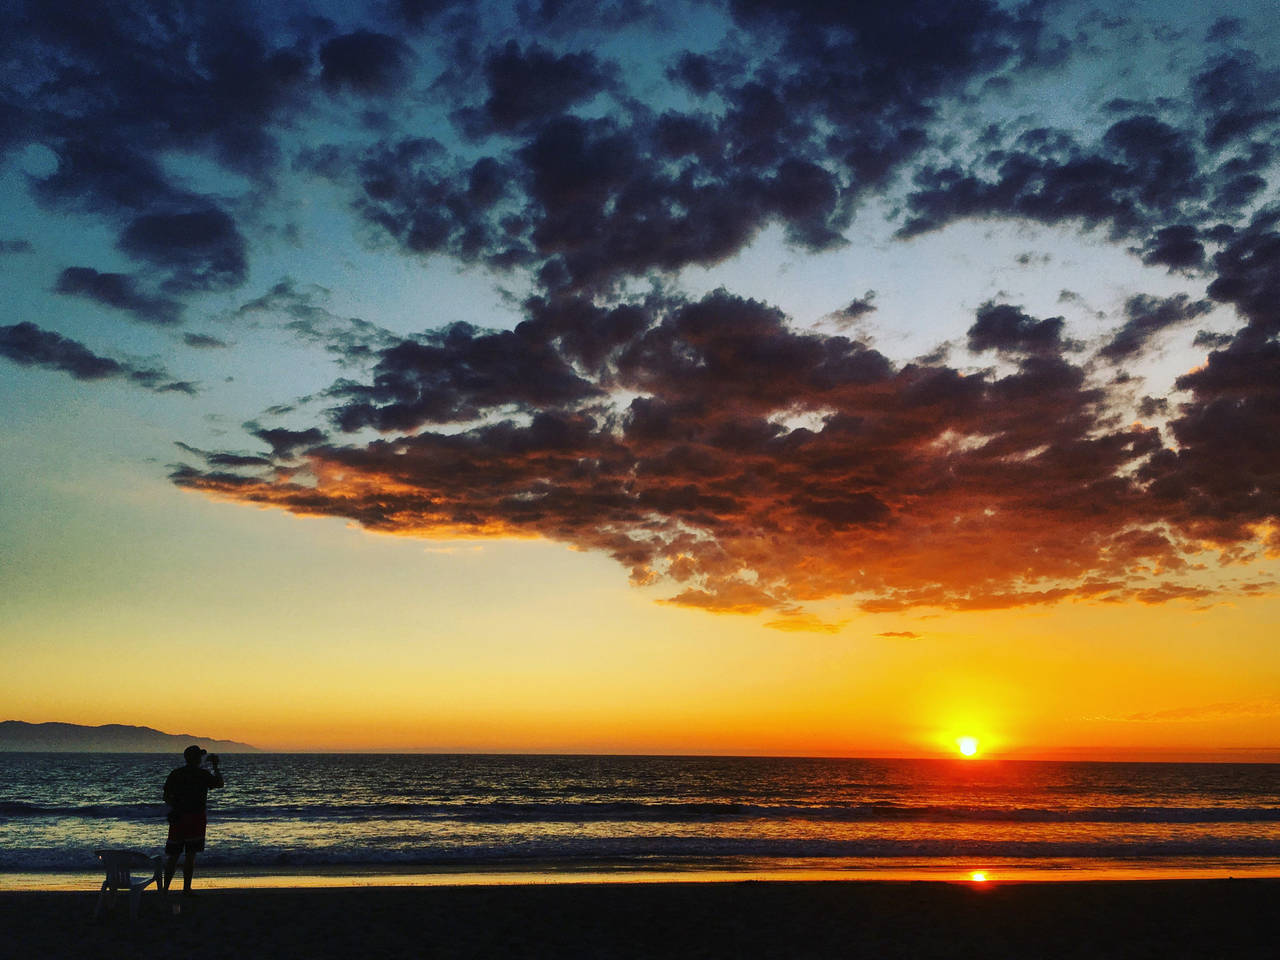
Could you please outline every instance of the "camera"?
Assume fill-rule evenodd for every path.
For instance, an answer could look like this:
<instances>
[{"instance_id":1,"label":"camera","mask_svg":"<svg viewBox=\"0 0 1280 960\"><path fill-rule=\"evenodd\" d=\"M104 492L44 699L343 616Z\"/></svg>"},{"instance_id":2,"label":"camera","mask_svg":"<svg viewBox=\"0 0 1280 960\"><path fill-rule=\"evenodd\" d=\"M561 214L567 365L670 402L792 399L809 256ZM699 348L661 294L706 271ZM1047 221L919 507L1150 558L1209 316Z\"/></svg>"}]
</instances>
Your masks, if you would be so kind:
<instances>
[{"instance_id":1,"label":"camera","mask_svg":"<svg viewBox=\"0 0 1280 960\"><path fill-rule=\"evenodd\" d=\"M207 758L211 764L216 765L220 762L219 756L215 754L209 754Z\"/></svg>"}]
</instances>

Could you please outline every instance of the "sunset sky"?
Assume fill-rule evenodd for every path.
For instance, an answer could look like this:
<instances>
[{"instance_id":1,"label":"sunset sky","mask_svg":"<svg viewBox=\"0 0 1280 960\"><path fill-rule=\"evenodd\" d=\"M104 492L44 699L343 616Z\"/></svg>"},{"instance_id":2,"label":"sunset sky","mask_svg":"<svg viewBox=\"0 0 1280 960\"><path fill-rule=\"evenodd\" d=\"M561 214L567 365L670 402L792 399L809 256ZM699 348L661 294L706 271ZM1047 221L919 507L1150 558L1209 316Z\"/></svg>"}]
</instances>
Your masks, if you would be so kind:
<instances>
[{"instance_id":1,"label":"sunset sky","mask_svg":"<svg viewBox=\"0 0 1280 960\"><path fill-rule=\"evenodd\" d=\"M16 0L0 13L0 720L139 724L290 749L930 756L955 753L958 736L977 737L985 756L1280 760L1280 23L1270 0L998 3L985 0L835 0L170 3Z\"/></svg>"}]
</instances>

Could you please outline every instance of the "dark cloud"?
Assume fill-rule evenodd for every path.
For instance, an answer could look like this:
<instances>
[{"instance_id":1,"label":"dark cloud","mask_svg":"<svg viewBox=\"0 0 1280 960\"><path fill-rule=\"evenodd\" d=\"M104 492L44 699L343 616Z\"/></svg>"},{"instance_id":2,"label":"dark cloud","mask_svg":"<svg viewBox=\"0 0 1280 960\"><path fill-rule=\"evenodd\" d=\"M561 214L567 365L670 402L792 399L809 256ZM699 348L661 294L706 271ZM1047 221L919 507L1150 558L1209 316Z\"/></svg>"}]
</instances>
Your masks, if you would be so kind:
<instances>
[{"instance_id":1,"label":"dark cloud","mask_svg":"<svg viewBox=\"0 0 1280 960\"><path fill-rule=\"evenodd\" d=\"M375 360L381 351L399 342L399 338L384 328L359 318L337 316L325 307L330 291L320 286L299 286L291 277L284 277L270 288L268 292L240 306L235 313L236 318L263 316L283 319L282 327L302 342L320 344L342 365L358 365Z\"/></svg>"},{"instance_id":2,"label":"dark cloud","mask_svg":"<svg viewBox=\"0 0 1280 960\"><path fill-rule=\"evenodd\" d=\"M1212 351L1204 366L1177 379L1178 389L1191 392L1192 398L1169 423L1178 448L1153 459L1144 468L1143 478L1149 482L1152 495L1169 509L1178 524L1205 537L1239 544L1244 556L1254 544L1255 525L1274 524L1280 515L1280 454L1273 439L1280 428L1280 344L1252 336L1246 331L1224 349Z\"/></svg>"},{"instance_id":3,"label":"dark cloud","mask_svg":"<svg viewBox=\"0 0 1280 960\"><path fill-rule=\"evenodd\" d=\"M147 322L172 322L182 307L173 298L242 283L246 271L244 239L219 202L181 182L173 157L194 155L212 162L215 169L247 178L258 189L267 189L280 160L276 124L302 110L311 70L310 41L304 37L271 39L245 6L201 3L162 7L134 0L111 0L88 7L68 0L15 0L0 11L0 101L6 133L0 148L37 144L56 158L56 169L35 176L31 185L34 197L50 209L86 213L121 231L120 246L145 264L146 275L64 275L65 290L127 311Z\"/></svg>"},{"instance_id":4,"label":"dark cloud","mask_svg":"<svg viewBox=\"0 0 1280 960\"><path fill-rule=\"evenodd\" d=\"M43 366L67 372L77 379L94 380L124 375L126 371L122 364L114 360L96 355L78 342L44 330L29 322L24 322L15 325L0 327L0 352L9 360L24 365Z\"/></svg>"},{"instance_id":5,"label":"dark cloud","mask_svg":"<svg viewBox=\"0 0 1280 960\"><path fill-rule=\"evenodd\" d=\"M1211 331L1199 330L1194 338L1193 345L1199 348L1218 349L1230 345L1234 338L1232 334L1221 333Z\"/></svg>"},{"instance_id":6,"label":"dark cloud","mask_svg":"<svg viewBox=\"0 0 1280 960\"><path fill-rule=\"evenodd\" d=\"M499 131L515 131L560 114L570 107L587 100L612 86L610 75L591 53L570 53L559 56L535 43L523 50L514 39L490 57L484 66L490 94L484 105L484 113L492 128Z\"/></svg>"},{"instance_id":7,"label":"dark cloud","mask_svg":"<svg viewBox=\"0 0 1280 960\"><path fill-rule=\"evenodd\" d=\"M18 132L44 142L105 146L97 152L100 163L119 147L134 166L152 150L205 148L226 166L245 172L257 172L277 154L269 123L295 107L294 92L306 77L310 58L304 47L272 44L244 12L216 4L188 4L159 13L151 4L124 2L97 3L92 10L69 0L15 0L0 15L0 42L13 70L11 93L22 92L15 118ZM153 167L142 172L154 192L162 180ZM80 188L88 195L106 184L101 178ZM125 184L116 177L117 192Z\"/></svg>"},{"instance_id":8,"label":"dark cloud","mask_svg":"<svg viewBox=\"0 0 1280 960\"><path fill-rule=\"evenodd\" d=\"M468 262L481 260L501 269L538 264L538 279L550 289L608 287L623 277L716 263L738 251L767 222L782 221L793 243L816 250L842 243L839 230L848 220L837 179L822 167L804 160L784 158L760 175L718 175L719 158L701 174L656 163L654 153L670 149L670 127L653 123L628 127L613 120L561 116L545 122L507 161L484 157L469 169L453 169L423 143L409 140L387 145L366 157L359 168L365 196L359 205L367 217L416 254L446 253Z\"/></svg>"},{"instance_id":9,"label":"dark cloud","mask_svg":"<svg viewBox=\"0 0 1280 960\"><path fill-rule=\"evenodd\" d=\"M871 85L868 96L889 93L895 97L912 96L954 82L955 77L1005 63L1011 53L1007 42L1017 23L993 3L977 0L939 3L934 0L910 0L892 7L873 7L820 0L781 3L776 0L731 0L730 7L737 21L745 27L770 29L779 26L785 31L788 52L797 58L857 50L866 60L847 69L857 70Z\"/></svg>"},{"instance_id":10,"label":"dark cloud","mask_svg":"<svg viewBox=\"0 0 1280 960\"><path fill-rule=\"evenodd\" d=\"M663 5L655 0L534 0L517 6L522 25L528 29L541 29L554 35L576 31L588 24L604 30L617 30L646 20L663 21Z\"/></svg>"},{"instance_id":11,"label":"dark cloud","mask_svg":"<svg viewBox=\"0 0 1280 960\"><path fill-rule=\"evenodd\" d=\"M1213 257L1217 276L1207 290L1213 300L1233 305L1247 323L1232 336L1201 331L1196 343L1212 348L1205 364L1177 378L1176 389L1189 393L1192 399L1181 404L1169 425L1178 447L1150 460L1142 473L1154 496L1177 511L1177 522L1207 538L1240 543L1240 555L1246 556L1256 526L1275 522L1280 510L1280 460L1274 438L1280 427L1280 345L1275 338L1280 329L1280 234L1275 231L1275 214L1263 213L1245 230L1230 235L1230 241Z\"/></svg>"},{"instance_id":12,"label":"dark cloud","mask_svg":"<svg viewBox=\"0 0 1280 960\"><path fill-rule=\"evenodd\" d=\"M451 166L439 142L422 138L409 138L378 145L365 153L354 170L363 194L356 206L366 219L396 239L406 250L418 254L447 253L465 262L485 261L502 269L530 261L534 257L527 240L528 223L508 205L495 206L515 185L512 172L495 157L482 157L471 165L458 168Z\"/></svg>"},{"instance_id":13,"label":"dark cloud","mask_svg":"<svg viewBox=\"0 0 1280 960\"><path fill-rule=\"evenodd\" d=\"M1220 232L1239 219L1262 193L1275 156L1271 143L1279 122L1280 72L1263 68L1253 53L1239 50L1209 60L1187 85L1193 110L1174 100L1141 101L1114 99L1103 106L1103 115L1116 118L1097 141L1087 142L1065 131L1010 124L983 137L982 153L917 170L901 236L910 237L964 218L1004 217L1025 218L1049 224L1075 223L1088 228L1105 228L1112 239L1139 237L1143 245L1134 249L1146 262L1189 271L1204 266L1207 242L1221 242Z\"/></svg>"},{"instance_id":14,"label":"dark cloud","mask_svg":"<svg viewBox=\"0 0 1280 960\"><path fill-rule=\"evenodd\" d=\"M714 90L727 84L741 76L742 64L731 64L720 62L712 56L687 51L680 55L675 64L668 69L667 76L672 80L696 95L705 97Z\"/></svg>"},{"instance_id":15,"label":"dark cloud","mask_svg":"<svg viewBox=\"0 0 1280 960\"><path fill-rule=\"evenodd\" d=\"M1144 396L1140 402L1138 409L1139 415L1145 419L1149 419L1159 416L1164 416L1168 413L1170 406L1168 399L1148 396Z\"/></svg>"},{"instance_id":16,"label":"dark cloud","mask_svg":"<svg viewBox=\"0 0 1280 960\"><path fill-rule=\"evenodd\" d=\"M700 97L715 97L723 109L651 112L623 96L617 68L593 54L510 42L488 54L480 74L489 96L452 114L464 133L476 139L500 130L510 142L472 167L428 150L412 138L388 139L358 161L362 214L415 254L442 254L503 269L532 268L547 291L612 290L626 278L715 263L733 255L770 223L780 224L791 244L813 252L841 245L859 196L888 180L930 142L925 129L941 101L962 95L971 79L1016 66L1040 41L1036 25L978 1L955 4L914 2L886 7L734 3L730 8L741 32L719 49L677 54L666 76ZM782 36L782 54L760 69L743 60L743 37L772 45ZM569 113L605 91L619 102L607 119ZM584 21L598 28L611 13L602 10ZM649 17L648 6L639 5L634 16ZM557 20L572 6L556 4Z\"/></svg>"},{"instance_id":17,"label":"dark cloud","mask_svg":"<svg viewBox=\"0 0 1280 960\"><path fill-rule=\"evenodd\" d=\"M1209 28L1206 32L1205 38L1206 42L1219 42L1228 40L1238 37L1243 30L1244 25L1242 20L1232 17L1219 17Z\"/></svg>"},{"instance_id":18,"label":"dark cloud","mask_svg":"<svg viewBox=\"0 0 1280 960\"><path fill-rule=\"evenodd\" d=\"M6 255L28 253L33 252L34 248L30 241L23 239L0 239L0 255Z\"/></svg>"},{"instance_id":19,"label":"dark cloud","mask_svg":"<svg viewBox=\"0 0 1280 960\"><path fill-rule=\"evenodd\" d=\"M1194 80L1192 90L1197 105L1205 116L1203 137L1206 145L1215 150L1236 144L1273 127L1280 114L1276 108L1276 97L1280 83L1280 72L1263 68L1255 55L1247 51L1235 51L1213 61Z\"/></svg>"},{"instance_id":20,"label":"dark cloud","mask_svg":"<svg viewBox=\"0 0 1280 960\"><path fill-rule=\"evenodd\" d=\"M246 243L232 219L219 209L209 207L166 214L147 214L134 219L120 236L119 247L132 256L163 269L169 274L163 285L166 290L181 293L224 289L241 285L247 276Z\"/></svg>"},{"instance_id":21,"label":"dark cloud","mask_svg":"<svg viewBox=\"0 0 1280 960\"><path fill-rule=\"evenodd\" d=\"M1115 238L1158 229L1173 222L1190 220L1206 197L1209 186L1197 163L1195 145L1190 136L1151 115L1137 115L1115 122L1091 150L1063 132L1040 129L1023 132L1007 149L990 151L971 170L957 164L920 170L915 177L916 189L907 197L911 216L898 234L906 238L934 230L958 219L997 216L1016 217L1049 224L1076 222L1087 228L1106 226Z\"/></svg>"},{"instance_id":22,"label":"dark cloud","mask_svg":"<svg viewBox=\"0 0 1280 960\"><path fill-rule=\"evenodd\" d=\"M1167 265L1172 270L1197 268L1203 265L1205 258L1205 248L1198 238L1198 230L1192 225L1177 225L1158 230L1153 237L1148 238L1141 251L1143 262L1150 265L1155 264Z\"/></svg>"},{"instance_id":23,"label":"dark cloud","mask_svg":"<svg viewBox=\"0 0 1280 960\"><path fill-rule=\"evenodd\" d=\"M91 381L120 378L155 392L177 392L195 394L195 385L184 381L174 381L161 369L143 368L95 354L81 343L28 322L13 325L0 327L0 356L23 366L34 366L63 371L80 380Z\"/></svg>"},{"instance_id":24,"label":"dark cloud","mask_svg":"<svg viewBox=\"0 0 1280 960\"><path fill-rule=\"evenodd\" d=\"M48 205L102 215L114 218L145 210L181 203L189 199L185 192L173 186L162 172L158 163L112 133L105 134L101 139L85 140L79 131L69 130L57 147L57 168L48 176L38 179L34 186L34 195Z\"/></svg>"},{"instance_id":25,"label":"dark cloud","mask_svg":"<svg viewBox=\"0 0 1280 960\"><path fill-rule=\"evenodd\" d=\"M1192 301L1185 293L1166 298L1156 298L1142 293L1128 298L1125 304L1126 321L1109 342L1099 350L1099 356L1113 362L1118 362L1132 357L1142 352L1152 338L1165 329L1200 317L1210 310L1212 305L1206 300Z\"/></svg>"},{"instance_id":26,"label":"dark cloud","mask_svg":"<svg viewBox=\"0 0 1280 960\"><path fill-rule=\"evenodd\" d=\"M1063 348L1062 332L1064 324L1063 318L1035 319L1013 305L988 303L978 309L976 321L967 332L969 350L979 353L990 350L1014 354L1055 354Z\"/></svg>"},{"instance_id":27,"label":"dark cloud","mask_svg":"<svg viewBox=\"0 0 1280 960\"><path fill-rule=\"evenodd\" d=\"M411 53L406 45L396 37L366 30L360 30L329 39L320 47L321 81L330 90L347 90L366 96L390 93L407 80Z\"/></svg>"},{"instance_id":28,"label":"dark cloud","mask_svg":"<svg viewBox=\"0 0 1280 960\"><path fill-rule=\"evenodd\" d=\"M1271 147L1254 143L1250 149L1252 157L1231 157L1216 172L1216 185L1215 207L1225 215L1231 216L1242 210L1255 200L1266 189L1266 180L1254 171L1265 166L1268 161L1260 158L1271 155ZM1205 234L1211 237L1213 228Z\"/></svg>"},{"instance_id":29,"label":"dark cloud","mask_svg":"<svg viewBox=\"0 0 1280 960\"><path fill-rule=\"evenodd\" d=\"M1176 205L1197 194L1198 165L1194 148L1181 131L1151 115L1137 115L1118 121L1103 136L1102 145L1123 164L1124 175L1137 202L1147 209L1161 211L1175 209Z\"/></svg>"},{"instance_id":30,"label":"dark cloud","mask_svg":"<svg viewBox=\"0 0 1280 960\"><path fill-rule=\"evenodd\" d=\"M88 267L70 267L62 271L54 288L57 293L81 296L103 305L132 314L136 319L153 324L165 325L177 323L181 318L181 304L171 299L148 294L141 290L133 276L117 273L103 273Z\"/></svg>"},{"instance_id":31,"label":"dark cloud","mask_svg":"<svg viewBox=\"0 0 1280 960\"><path fill-rule=\"evenodd\" d=\"M183 334L183 341L187 346L199 349L212 349L225 348L229 346L227 342L221 339L206 334L190 333Z\"/></svg>"},{"instance_id":32,"label":"dark cloud","mask_svg":"<svg viewBox=\"0 0 1280 960\"><path fill-rule=\"evenodd\" d=\"M611 308L579 298L534 299L516 331L488 332L461 325L387 350L368 384L335 384L340 429L377 427L384 438L362 443L256 430L288 462L253 476L182 467L173 482L208 494L307 514L344 516L376 531L423 536L540 536L609 554L641 585L672 584L671 603L728 612L777 611L779 629L826 629L803 606L832 596L851 596L866 610L889 611L925 606L981 610L1079 599L1155 602L1203 596L1204 588L1185 579L1208 544L1227 552L1247 549L1257 517L1280 515L1280 488L1256 489L1258 476L1276 476L1274 446L1257 440L1275 427L1275 348L1235 358L1214 354L1205 370L1179 381L1188 398L1169 422L1180 446L1166 448L1158 430L1132 424L1123 390L1112 397L1064 357L1059 324L1002 304L981 308L974 337L1019 359L1014 371L967 373L937 363L896 366L868 346L845 337L795 331L777 309L719 291L693 302L665 294ZM1129 319L1149 334L1170 310L1184 320L1193 305L1177 300L1134 303ZM1216 481L1226 447L1253 442L1248 480ZM1169 415L1170 407L1152 401L1145 413Z\"/></svg>"},{"instance_id":33,"label":"dark cloud","mask_svg":"<svg viewBox=\"0 0 1280 960\"><path fill-rule=\"evenodd\" d=\"M374 370L373 384L340 383L330 392L345 401L334 413L335 423L348 432L368 425L380 430L409 430L424 424L466 421L509 406L525 408L557 407L597 396L598 389L578 375L559 353L524 330L487 332L461 322L424 338L425 342L405 341L384 352Z\"/></svg>"},{"instance_id":34,"label":"dark cloud","mask_svg":"<svg viewBox=\"0 0 1280 960\"><path fill-rule=\"evenodd\" d=\"M948 107L971 95L976 84L1060 65L1070 50L1029 5L1015 13L989 0L916 0L886 5L736 0L727 5L737 29L718 46L673 54L666 77L701 99L702 106L653 112L633 99L619 68L583 38L666 16L660 5L634 0L605 4L560 0L519 5L520 41L501 37L462 3L398 0L368 14L431 30L450 66L431 88L432 100L484 146L462 160L394 129L418 62L394 28L369 25L334 36L334 25L318 17L259 18L250 11L191 4L162 18L143 3L110 3L86 17L76 4L57 1L10 5L8 52L17 77L3 98L21 117L14 136L45 143L59 155L59 169L36 185L43 200L99 213L126 225L120 244L163 273L169 296L224 288L244 281L244 246L225 202L174 183L163 160L173 151L194 151L266 185L280 168L279 135L314 104L317 86L380 98L369 114L381 140L370 146L308 143L305 164L339 184L359 183L358 210L415 255L440 254L502 270L530 269L548 290L610 290L631 277L717 263L738 251L769 224L780 224L792 245L815 252L840 245L860 199L907 169L926 149L947 147L929 132ZM1238 147L1210 171L1197 164L1197 138L1163 119L1162 103L1111 103L1116 120L1093 146L1011 124L1009 142L992 124L982 164L944 163L917 173L904 236L934 228L961 216L1007 215L1108 226L1116 235L1141 237L1148 260L1182 270L1199 265L1197 238L1167 232L1200 227L1204 207L1243 209L1263 189L1262 158L1242 142L1269 122L1273 77L1245 52L1234 52L1206 67L1193 86L1197 107L1217 131L1208 140ZM176 257L138 236L163 221L216 214L227 217L201 244L178 244ZM604 92L612 98L609 118L571 114ZM765 62L749 54L753 48L773 51Z\"/></svg>"},{"instance_id":35,"label":"dark cloud","mask_svg":"<svg viewBox=\"0 0 1280 960\"><path fill-rule=\"evenodd\" d=\"M130 375L131 379L159 393L173 392L194 396L198 394L199 388L197 383L190 381L176 381L166 380L167 374L159 370L136 371Z\"/></svg>"},{"instance_id":36,"label":"dark cloud","mask_svg":"<svg viewBox=\"0 0 1280 960\"><path fill-rule=\"evenodd\" d=\"M416 28L421 28L436 19L449 10L469 6L471 0L393 0L391 5L396 14L407 24Z\"/></svg>"},{"instance_id":37,"label":"dark cloud","mask_svg":"<svg viewBox=\"0 0 1280 960\"><path fill-rule=\"evenodd\" d=\"M245 426L255 436L270 445L273 457L289 459L301 449L320 445L328 440L326 434L317 428L309 428L302 430L293 430L285 428L264 428L252 422Z\"/></svg>"},{"instance_id":38,"label":"dark cloud","mask_svg":"<svg viewBox=\"0 0 1280 960\"><path fill-rule=\"evenodd\" d=\"M184 451L201 458L210 467L226 469L269 467L272 463L269 457L257 455L205 451L185 443L177 442L177 446Z\"/></svg>"},{"instance_id":39,"label":"dark cloud","mask_svg":"<svg viewBox=\"0 0 1280 960\"><path fill-rule=\"evenodd\" d=\"M877 293L873 290L869 290L861 298L856 298L843 308L834 312L831 316L838 321L844 324L851 324L876 311L874 300Z\"/></svg>"},{"instance_id":40,"label":"dark cloud","mask_svg":"<svg viewBox=\"0 0 1280 960\"><path fill-rule=\"evenodd\" d=\"M1264 214L1247 230L1235 235L1225 247L1213 257L1217 275L1208 288L1208 295L1216 301L1232 304L1249 323L1249 335L1254 337L1273 336L1280 332L1280 232L1276 231L1269 214Z\"/></svg>"}]
</instances>

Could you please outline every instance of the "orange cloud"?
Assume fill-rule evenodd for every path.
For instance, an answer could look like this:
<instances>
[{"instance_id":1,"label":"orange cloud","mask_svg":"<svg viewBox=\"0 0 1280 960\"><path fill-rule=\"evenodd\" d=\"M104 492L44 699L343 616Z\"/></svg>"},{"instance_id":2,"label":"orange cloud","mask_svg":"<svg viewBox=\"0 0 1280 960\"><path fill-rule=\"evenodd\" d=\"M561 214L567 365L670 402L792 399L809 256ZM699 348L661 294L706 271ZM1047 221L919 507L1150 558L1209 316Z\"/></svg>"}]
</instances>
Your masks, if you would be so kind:
<instances>
[{"instance_id":1,"label":"orange cloud","mask_svg":"<svg viewBox=\"0 0 1280 960\"><path fill-rule=\"evenodd\" d=\"M1184 444L1168 448L1160 433L1116 411L1125 398L1090 384L1083 368L1068 361L1058 326L992 308L983 336L1017 361L1012 373L966 373L940 364L897 367L866 345L845 337L793 332L773 308L718 292L697 303L648 304L648 320L570 337L565 325L596 323L603 314L544 306L514 334L450 329L428 348L388 350L371 386L336 385L335 423L397 425L368 444L311 444L298 459L289 447L268 470L181 467L173 482L205 494L309 515L344 516L372 531L433 539L540 537L610 554L642 585L669 582L681 587L666 602L718 612L779 612L792 629L807 603L845 595L873 613L924 607L979 611L1084 599L1092 602L1204 600L1219 590L1203 570L1216 551L1223 562L1248 560L1280 500L1280 483L1260 489L1258 476L1280 476L1273 413L1253 367L1236 358L1229 372L1216 359L1185 388L1203 402L1187 403L1171 428ZM1234 441L1257 440L1235 460L1219 451L1214 409L1240 390L1231 410ZM423 429L426 421L510 409L518 412L457 433ZM1257 364L1280 362L1265 351ZM510 337L533 346L521 353Z\"/></svg>"},{"instance_id":2,"label":"orange cloud","mask_svg":"<svg viewBox=\"0 0 1280 960\"><path fill-rule=\"evenodd\" d=\"M1120 717L1098 718L1117 722L1154 723L1203 722L1243 718L1280 717L1280 697L1265 697L1250 700L1226 702L1151 712L1137 713Z\"/></svg>"}]
</instances>

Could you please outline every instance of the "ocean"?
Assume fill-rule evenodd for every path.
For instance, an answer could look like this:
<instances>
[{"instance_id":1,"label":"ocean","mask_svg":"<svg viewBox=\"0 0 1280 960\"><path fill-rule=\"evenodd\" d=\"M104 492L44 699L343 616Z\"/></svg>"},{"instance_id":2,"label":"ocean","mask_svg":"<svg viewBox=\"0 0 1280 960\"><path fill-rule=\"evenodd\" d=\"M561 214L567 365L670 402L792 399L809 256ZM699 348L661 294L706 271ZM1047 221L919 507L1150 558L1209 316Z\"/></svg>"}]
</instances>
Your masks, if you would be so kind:
<instances>
[{"instance_id":1,"label":"ocean","mask_svg":"<svg viewBox=\"0 0 1280 960\"><path fill-rule=\"evenodd\" d=\"M980 878L1164 877L1280 874L1280 764L1230 764L575 756L235 754L223 757L226 787L210 793L208 847L199 862L199 875L414 874L419 876L520 875L804 876ZM160 851L167 831L160 785L182 758L151 754L0 754L0 877L93 871L93 849L108 847Z\"/></svg>"}]
</instances>

